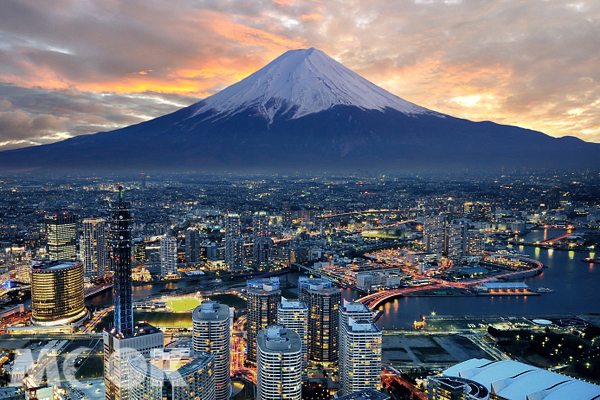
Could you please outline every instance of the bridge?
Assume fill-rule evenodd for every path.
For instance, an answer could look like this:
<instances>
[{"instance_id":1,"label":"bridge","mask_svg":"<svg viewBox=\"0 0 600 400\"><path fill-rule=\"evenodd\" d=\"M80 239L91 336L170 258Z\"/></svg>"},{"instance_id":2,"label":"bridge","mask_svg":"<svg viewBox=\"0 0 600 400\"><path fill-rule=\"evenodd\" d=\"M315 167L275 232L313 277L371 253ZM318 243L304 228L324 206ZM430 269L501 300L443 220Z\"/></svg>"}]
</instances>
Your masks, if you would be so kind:
<instances>
[{"instance_id":1,"label":"bridge","mask_svg":"<svg viewBox=\"0 0 600 400\"><path fill-rule=\"evenodd\" d=\"M391 299L420 291L431 290L454 287L466 289L475 285L500 278L506 278L515 275L537 273L543 268L543 264L539 261L519 256L515 257L521 260L535 265L533 269L514 271L489 277L460 282L450 282L439 279L429 278L436 283L428 285L390 290L378 292L361 298L357 300L374 310Z\"/></svg>"}]
</instances>

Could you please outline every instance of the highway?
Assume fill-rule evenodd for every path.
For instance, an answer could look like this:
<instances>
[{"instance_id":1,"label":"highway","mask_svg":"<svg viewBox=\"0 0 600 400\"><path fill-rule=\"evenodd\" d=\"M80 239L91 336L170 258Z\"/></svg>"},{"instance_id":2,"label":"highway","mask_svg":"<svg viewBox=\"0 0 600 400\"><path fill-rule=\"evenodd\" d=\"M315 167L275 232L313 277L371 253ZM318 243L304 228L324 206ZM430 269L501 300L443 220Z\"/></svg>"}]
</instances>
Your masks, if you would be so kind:
<instances>
[{"instance_id":1,"label":"highway","mask_svg":"<svg viewBox=\"0 0 600 400\"><path fill-rule=\"evenodd\" d=\"M514 275L539 271L543 268L543 264L539 261L519 256L513 256L521 260L532 263L537 267L524 271L514 271L489 277L459 282L451 282L439 279L429 277L427 278L436 283L428 285L389 290L378 292L361 298L357 300L374 310L380 305L395 297L401 296L412 293L428 290L433 290L445 288L457 287L467 289L479 284L490 281L508 277Z\"/></svg>"}]
</instances>

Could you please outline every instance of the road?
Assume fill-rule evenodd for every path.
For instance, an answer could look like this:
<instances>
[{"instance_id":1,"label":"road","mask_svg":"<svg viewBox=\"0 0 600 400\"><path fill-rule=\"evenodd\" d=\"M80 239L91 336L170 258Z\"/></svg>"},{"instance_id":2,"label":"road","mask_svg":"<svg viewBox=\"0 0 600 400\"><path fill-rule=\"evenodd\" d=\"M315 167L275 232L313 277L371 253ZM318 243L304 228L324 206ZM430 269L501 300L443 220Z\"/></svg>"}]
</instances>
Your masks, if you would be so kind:
<instances>
[{"instance_id":1,"label":"road","mask_svg":"<svg viewBox=\"0 0 600 400\"><path fill-rule=\"evenodd\" d=\"M361 298L357 300L374 310L380 305L392 298L412 293L428 290L435 290L445 288L457 287L466 289L482 283L508 277L512 275L522 274L526 272L540 271L544 265L539 261L519 256L513 256L521 260L532 263L537 267L524 271L514 271L489 277L459 282L450 282L443 280L429 277L427 278L436 283L428 285L389 290L378 292Z\"/></svg>"}]
</instances>

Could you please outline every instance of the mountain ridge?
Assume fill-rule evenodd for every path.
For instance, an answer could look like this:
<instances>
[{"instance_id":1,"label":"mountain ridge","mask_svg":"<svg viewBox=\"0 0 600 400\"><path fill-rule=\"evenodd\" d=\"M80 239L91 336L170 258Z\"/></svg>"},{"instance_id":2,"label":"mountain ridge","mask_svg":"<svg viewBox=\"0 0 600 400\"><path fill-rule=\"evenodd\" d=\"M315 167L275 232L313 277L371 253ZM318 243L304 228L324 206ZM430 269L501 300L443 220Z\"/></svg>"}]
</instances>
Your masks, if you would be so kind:
<instances>
[{"instance_id":1,"label":"mountain ridge","mask_svg":"<svg viewBox=\"0 0 600 400\"><path fill-rule=\"evenodd\" d=\"M278 171L354 171L358 168L393 171L499 170L503 168L599 168L600 144L588 143L576 138L554 138L536 131L484 121L475 122L438 113L406 101L376 86L316 49L288 51L248 77L214 95L189 106L158 118L112 131L79 136L52 144L0 152L0 166L3 170L124 171Z\"/></svg>"}]
</instances>

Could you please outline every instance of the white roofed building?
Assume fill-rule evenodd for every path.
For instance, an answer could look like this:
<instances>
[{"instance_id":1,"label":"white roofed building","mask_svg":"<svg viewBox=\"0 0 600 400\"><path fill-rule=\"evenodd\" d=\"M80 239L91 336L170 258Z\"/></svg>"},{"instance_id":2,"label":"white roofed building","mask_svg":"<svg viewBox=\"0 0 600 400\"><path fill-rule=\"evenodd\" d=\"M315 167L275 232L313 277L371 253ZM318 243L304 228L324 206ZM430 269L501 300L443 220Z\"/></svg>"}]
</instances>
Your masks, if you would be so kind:
<instances>
[{"instance_id":1,"label":"white roofed building","mask_svg":"<svg viewBox=\"0 0 600 400\"><path fill-rule=\"evenodd\" d=\"M490 391L490 400L585 400L600 399L600 386L582 381L563 375L511 360L493 361L485 359L470 359L454 366L444 371L443 375L465 378L483 385Z\"/></svg>"}]
</instances>

